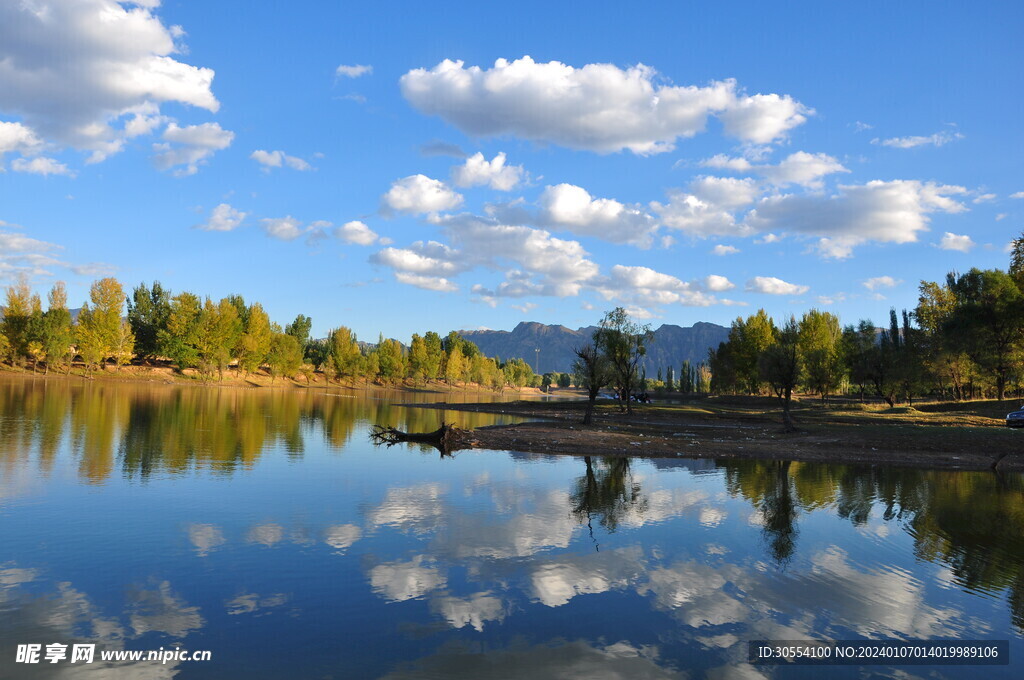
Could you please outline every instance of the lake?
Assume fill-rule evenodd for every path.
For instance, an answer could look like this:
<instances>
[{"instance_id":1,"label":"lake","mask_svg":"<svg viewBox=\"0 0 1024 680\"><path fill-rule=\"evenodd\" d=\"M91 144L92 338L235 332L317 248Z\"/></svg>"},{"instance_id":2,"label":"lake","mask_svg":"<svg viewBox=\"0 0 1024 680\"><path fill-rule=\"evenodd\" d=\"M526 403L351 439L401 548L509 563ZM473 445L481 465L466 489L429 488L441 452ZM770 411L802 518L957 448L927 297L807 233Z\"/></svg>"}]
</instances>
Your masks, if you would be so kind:
<instances>
[{"instance_id":1,"label":"lake","mask_svg":"<svg viewBox=\"0 0 1024 680\"><path fill-rule=\"evenodd\" d=\"M291 679L366 678L900 678L1016 678L1024 667L1024 480L1021 476L773 461L643 460L466 450L443 458L436 449L415 445L375 448L367 436L374 423L425 432L443 420L471 428L515 420L493 415L398 407L396 401L479 401L479 395L328 390L248 390L102 383L67 380L0 380L0 678ZM1009 640L1010 666L772 666L747 663L748 639ZM18 644L95 644L95 662L16 663ZM100 661L100 651L176 649L211 651L209 661Z\"/></svg>"}]
</instances>

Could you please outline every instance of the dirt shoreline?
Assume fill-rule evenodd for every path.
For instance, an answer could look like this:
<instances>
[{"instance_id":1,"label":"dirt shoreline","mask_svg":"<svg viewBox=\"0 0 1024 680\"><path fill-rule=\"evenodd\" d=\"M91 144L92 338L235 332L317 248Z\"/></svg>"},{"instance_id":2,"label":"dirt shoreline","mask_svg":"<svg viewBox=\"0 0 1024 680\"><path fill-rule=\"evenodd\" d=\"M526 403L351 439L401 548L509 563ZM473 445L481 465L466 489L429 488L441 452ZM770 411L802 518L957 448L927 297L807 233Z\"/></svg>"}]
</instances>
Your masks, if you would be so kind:
<instances>
[{"instance_id":1,"label":"dirt shoreline","mask_svg":"<svg viewBox=\"0 0 1024 680\"><path fill-rule=\"evenodd\" d=\"M817 421L802 423L798 417L799 432L785 433L776 413L711 412L694 413L692 409L662 407L655 412L640 406L632 417L621 414L613 407L599 407L591 426L582 426L583 403L511 402L494 404L466 403L402 404L411 407L516 415L534 419L525 423L484 427L462 433L459 444L465 448L505 450L547 454L676 458L744 458L969 470L1024 471L1024 433L990 427L966 427L959 425L908 425L901 420L894 424L867 425ZM978 430L978 436L991 439L989 447L981 446L968 430Z\"/></svg>"}]
</instances>

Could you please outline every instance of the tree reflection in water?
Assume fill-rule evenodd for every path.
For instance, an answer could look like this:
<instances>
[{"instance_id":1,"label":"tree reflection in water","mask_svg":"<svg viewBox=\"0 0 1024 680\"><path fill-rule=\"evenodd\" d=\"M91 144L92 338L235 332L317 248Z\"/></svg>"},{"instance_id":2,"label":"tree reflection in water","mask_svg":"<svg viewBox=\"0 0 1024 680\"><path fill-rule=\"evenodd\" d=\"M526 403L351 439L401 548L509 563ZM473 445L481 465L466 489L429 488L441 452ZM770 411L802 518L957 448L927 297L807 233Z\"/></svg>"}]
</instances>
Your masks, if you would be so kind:
<instances>
[{"instance_id":1,"label":"tree reflection in water","mask_svg":"<svg viewBox=\"0 0 1024 680\"><path fill-rule=\"evenodd\" d=\"M571 495L572 513L581 524L587 524L596 548L599 552L599 545L594 538L592 521L595 516L599 518L599 523L609 532L614 532L622 519L627 513L644 513L648 503L641 493L640 484L634 480L630 472L630 459L622 457L602 457L596 471L592 457L588 456L584 458L585 474L577 480Z\"/></svg>"}]
</instances>

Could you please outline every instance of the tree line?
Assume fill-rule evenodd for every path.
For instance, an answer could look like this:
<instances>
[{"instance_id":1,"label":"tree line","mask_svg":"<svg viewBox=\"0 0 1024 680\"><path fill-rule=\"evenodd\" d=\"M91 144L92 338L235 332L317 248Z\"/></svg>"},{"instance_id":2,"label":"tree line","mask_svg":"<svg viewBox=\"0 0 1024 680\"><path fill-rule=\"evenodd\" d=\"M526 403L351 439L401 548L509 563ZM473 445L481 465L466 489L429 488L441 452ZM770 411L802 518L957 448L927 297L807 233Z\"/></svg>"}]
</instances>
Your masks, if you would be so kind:
<instances>
[{"instance_id":1,"label":"tree line","mask_svg":"<svg viewBox=\"0 0 1024 680\"><path fill-rule=\"evenodd\" d=\"M192 368L203 380L223 379L229 369L242 377L266 370L272 379L305 377L307 384L315 374L322 374L327 382L360 379L383 384L443 382L449 385L469 382L492 388L541 386L542 380L523 359L502 360L484 356L477 346L453 331L443 338L435 332L413 335L408 345L381 336L375 345L359 342L352 330L341 325L323 338L311 338L312 319L301 314L283 327L271 321L260 302L247 303L241 295L230 295L216 302L189 292L173 294L158 282L138 285L128 297L119 281L109 277L94 282L76 320L72 319L63 282L57 282L49 293L45 312L39 295L34 293L25 277L6 289L6 305L0 325L0 360L19 367L31 363L32 370L61 370L68 374L76 362L87 372L134 363L145 365L169 363L181 374Z\"/></svg>"},{"instance_id":2,"label":"tree line","mask_svg":"<svg viewBox=\"0 0 1024 680\"><path fill-rule=\"evenodd\" d=\"M825 401L837 393L877 397L890 406L923 397L947 400L986 398L1005 399L1008 393L1020 396L1024 375L1024 234L1012 242L1009 270L973 268L966 273L950 272L943 282L920 281L918 304L912 311L891 309L887 326L878 328L870 319L843 326L836 315L816 308L778 324L762 310L733 322L727 340L708 352L712 391L719 393L763 394L766 390L783 400L784 416L788 426L790 396L799 388L818 395Z\"/></svg>"}]
</instances>

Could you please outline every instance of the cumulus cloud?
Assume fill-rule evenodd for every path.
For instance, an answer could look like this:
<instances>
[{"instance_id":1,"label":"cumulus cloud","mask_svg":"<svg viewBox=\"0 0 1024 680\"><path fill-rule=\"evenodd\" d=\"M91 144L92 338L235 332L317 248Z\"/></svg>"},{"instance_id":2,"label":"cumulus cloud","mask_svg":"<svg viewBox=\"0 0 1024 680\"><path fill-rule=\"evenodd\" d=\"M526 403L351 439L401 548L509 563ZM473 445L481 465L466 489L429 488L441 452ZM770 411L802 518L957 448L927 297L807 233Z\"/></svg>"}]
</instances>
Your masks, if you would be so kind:
<instances>
[{"instance_id":1,"label":"cumulus cloud","mask_svg":"<svg viewBox=\"0 0 1024 680\"><path fill-rule=\"evenodd\" d=\"M1010 195L1010 198L1015 199L1024 199L1024 191L1020 191L1014 193Z\"/></svg>"},{"instance_id":2,"label":"cumulus cloud","mask_svg":"<svg viewBox=\"0 0 1024 680\"><path fill-rule=\"evenodd\" d=\"M51 158L39 156L30 159L24 158L17 158L12 161L11 166L12 170L18 172L43 175L62 175L73 176L74 172L70 171L66 165Z\"/></svg>"},{"instance_id":3,"label":"cumulus cloud","mask_svg":"<svg viewBox=\"0 0 1024 680\"><path fill-rule=\"evenodd\" d=\"M707 291L722 291L731 289L734 285L725 277L714 275L707 277L702 281L685 282L674 276L662 273L643 266L616 265L611 268L610 276L597 287L598 292L608 300L619 300L639 308L647 308L673 304L688 306L709 306L719 301Z\"/></svg>"},{"instance_id":4,"label":"cumulus cloud","mask_svg":"<svg viewBox=\"0 0 1024 680\"><path fill-rule=\"evenodd\" d=\"M741 251L739 249L733 246L729 245L718 244L712 249L711 253L717 256L723 256L735 254L739 253Z\"/></svg>"},{"instance_id":5,"label":"cumulus cloud","mask_svg":"<svg viewBox=\"0 0 1024 680\"><path fill-rule=\"evenodd\" d=\"M273 151L255 150L250 154L250 158L258 162L264 171L268 172L273 168L278 168L285 166L300 171L307 171L312 169L311 165L303 159L289 155L282 151L278 150Z\"/></svg>"},{"instance_id":6,"label":"cumulus cloud","mask_svg":"<svg viewBox=\"0 0 1024 680\"><path fill-rule=\"evenodd\" d=\"M760 276L750 279L746 284L746 291L751 292L776 295L800 295L805 293L809 290L809 286L790 283L775 277L765 277Z\"/></svg>"},{"instance_id":7,"label":"cumulus cloud","mask_svg":"<svg viewBox=\"0 0 1024 680\"><path fill-rule=\"evenodd\" d=\"M209 231L231 231L241 225L248 213L239 211L226 203L222 203L215 207L207 221L197 226L198 229Z\"/></svg>"},{"instance_id":8,"label":"cumulus cloud","mask_svg":"<svg viewBox=\"0 0 1024 680\"><path fill-rule=\"evenodd\" d=\"M415 274L407 272L395 272L395 279L399 282L404 284L411 285L418 288L440 292L454 292L458 290L458 285L451 281L443 277L438 277Z\"/></svg>"},{"instance_id":9,"label":"cumulus cloud","mask_svg":"<svg viewBox=\"0 0 1024 680\"><path fill-rule=\"evenodd\" d=\"M388 192L382 198L382 203L386 211L394 211L411 214L433 213L455 209L463 203L463 196L452 190L443 182L428 177L421 174L417 174L395 181Z\"/></svg>"},{"instance_id":10,"label":"cumulus cloud","mask_svg":"<svg viewBox=\"0 0 1024 680\"><path fill-rule=\"evenodd\" d=\"M5 154L11 152L18 152L24 155L34 153L43 146L43 142L33 130L20 123L0 121L0 159Z\"/></svg>"},{"instance_id":11,"label":"cumulus cloud","mask_svg":"<svg viewBox=\"0 0 1024 680\"><path fill-rule=\"evenodd\" d=\"M938 245L942 250L953 250L967 253L976 246L975 242L967 235L959 235L949 232L945 232Z\"/></svg>"},{"instance_id":12,"label":"cumulus cloud","mask_svg":"<svg viewBox=\"0 0 1024 680\"><path fill-rule=\"evenodd\" d=\"M900 244L918 241L918 233L927 229L930 214L936 212L957 213L967 209L952 197L967 192L963 187L908 180L881 181L875 180L863 185L840 185L838 193L830 195L816 193L769 196L761 200L745 219L745 225L756 231L792 231L820 237L815 249L824 256L838 259L850 257L854 247L869 241Z\"/></svg>"},{"instance_id":13,"label":"cumulus cloud","mask_svg":"<svg viewBox=\"0 0 1024 680\"><path fill-rule=\"evenodd\" d=\"M372 65L343 65L338 66L336 69L336 76L338 77L357 78L372 73L373 69Z\"/></svg>"},{"instance_id":14,"label":"cumulus cloud","mask_svg":"<svg viewBox=\"0 0 1024 680\"><path fill-rule=\"evenodd\" d=\"M598 275L598 266L587 258L587 253L579 242L556 238L547 231L524 226L506 225L482 217L466 214L437 220L449 237L452 246L433 241L417 242L406 248L386 248L371 256L371 262L389 267L399 272L444 278L479 267L506 271L506 280L493 291L474 286L474 292L485 297L522 297L528 295L539 295L563 297L577 295L583 284Z\"/></svg>"},{"instance_id":15,"label":"cumulus cloud","mask_svg":"<svg viewBox=\"0 0 1024 680\"><path fill-rule=\"evenodd\" d=\"M747 173L755 173L765 178L769 184L778 187L797 185L817 189L823 185L822 178L831 174L850 171L836 159L824 153L813 154L799 151L788 156L777 164L755 164L743 157L730 157L720 154L702 161L704 167Z\"/></svg>"},{"instance_id":16,"label":"cumulus cloud","mask_svg":"<svg viewBox=\"0 0 1024 680\"><path fill-rule=\"evenodd\" d=\"M265 218L261 220L264 229L267 235L277 239L289 241L299 238L305 231L302 227L302 222L290 216L280 218Z\"/></svg>"},{"instance_id":17,"label":"cumulus cloud","mask_svg":"<svg viewBox=\"0 0 1024 680\"><path fill-rule=\"evenodd\" d=\"M539 210L537 218L542 225L558 229L565 229L577 235L592 236L616 243L627 243L643 247L650 247L653 236L658 227L656 220L637 206L628 206L614 199L594 198L584 188L564 183L546 188L538 200Z\"/></svg>"},{"instance_id":18,"label":"cumulus cloud","mask_svg":"<svg viewBox=\"0 0 1024 680\"><path fill-rule=\"evenodd\" d=\"M113 0L51 0L44 4L32 2L9 2L0 4L0 109L20 116L23 124L39 137L53 143L93 152L90 161L99 161L120 150L127 138L148 132L162 120L158 113L160 104L174 102L217 112L219 105L211 90L214 70L186 64L174 58L185 51L176 41L185 33L177 26L166 27L153 12L154 3L124 3Z\"/></svg>"},{"instance_id":19,"label":"cumulus cloud","mask_svg":"<svg viewBox=\"0 0 1024 680\"><path fill-rule=\"evenodd\" d=\"M506 165L506 154L502 152L497 154L491 161L487 161L483 154L479 152L465 160L464 164L453 168L452 173L453 182L457 186L466 188L475 186L488 185L493 189L501 191L509 191L517 186L524 178L525 172L522 166Z\"/></svg>"},{"instance_id":20,"label":"cumulus cloud","mask_svg":"<svg viewBox=\"0 0 1024 680\"><path fill-rule=\"evenodd\" d=\"M363 222L357 220L355 221L350 221L338 227L335 231L335 236L347 243L366 246L372 245L377 242L380 237Z\"/></svg>"},{"instance_id":21,"label":"cumulus cloud","mask_svg":"<svg viewBox=\"0 0 1024 680\"><path fill-rule=\"evenodd\" d=\"M702 176L692 181L687 191L679 190L669 190L669 203L651 202L651 209L658 214L665 226L682 231L696 237L725 236L742 236L752 233L750 226L737 222L733 211L753 203L760 192L756 182L750 178L729 178Z\"/></svg>"},{"instance_id":22,"label":"cumulus cloud","mask_svg":"<svg viewBox=\"0 0 1024 680\"><path fill-rule=\"evenodd\" d=\"M154 157L154 164L161 170L176 168L175 175L180 176L194 175L198 170L198 166L204 164L216 151L226 149L234 139L234 132L222 129L218 123L206 123L198 125L191 125L183 128L174 123L170 123L163 133L164 143L153 144L153 148L157 153Z\"/></svg>"},{"instance_id":23,"label":"cumulus cloud","mask_svg":"<svg viewBox=\"0 0 1024 680\"><path fill-rule=\"evenodd\" d=\"M862 285L867 289L871 291L882 289L892 288L902 283L902 280L897 280L890 276L886 275L885 276L873 277L862 282Z\"/></svg>"},{"instance_id":24,"label":"cumulus cloud","mask_svg":"<svg viewBox=\"0 0 1024 680\"><path fill-rule=\"evenodd\" d=\"M958 132L950 131L946 130L927 136L917 136L897 137L885 139L876 138L871 141L872 144L901 149L908 149L923 146L933 146L940 147L948 143L962 139L964 135Z\"/></svg>"},{"instance_id":25,"label":"cumulus cloud","mask_svg":"<svg viewBox=\"0 0 1024 680\"><path fill-rule=\"evenodd\" d=\"M688 138L705 130L708 116L719 116L727 133L747 143L763 144L784 138L789 130L805 121L813 111L786 95L775 94L746 96L732 80L712 82L705 86L677 86L660 83L656 70L641 64L623 69L611 64L590 64L577 68L555 61L541 64L526 56L514 61L499 58L492 68L466 67L463 61L444 60L431 69L418 68L403 75L400 81L402 93L411 104L425 114L436 115L469 134L480 136L512 135L531 140L602 153L629 150L640 155L671 151L679 138Z\"/></svg>"},{"instance_id":26,"label":"cumulus cloud","mask_svg":"<svg viewBox=\"0 0 1024 680\"><path fill-rule=\"evenodd\" d=\"M973 204L979 204L992 201L997 198L997 195L993 193L987 193L976 196L972 201Z\"/></svg>"}]
</instances>

